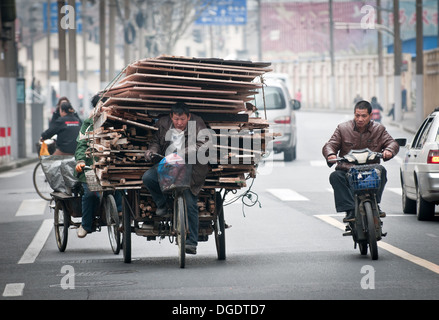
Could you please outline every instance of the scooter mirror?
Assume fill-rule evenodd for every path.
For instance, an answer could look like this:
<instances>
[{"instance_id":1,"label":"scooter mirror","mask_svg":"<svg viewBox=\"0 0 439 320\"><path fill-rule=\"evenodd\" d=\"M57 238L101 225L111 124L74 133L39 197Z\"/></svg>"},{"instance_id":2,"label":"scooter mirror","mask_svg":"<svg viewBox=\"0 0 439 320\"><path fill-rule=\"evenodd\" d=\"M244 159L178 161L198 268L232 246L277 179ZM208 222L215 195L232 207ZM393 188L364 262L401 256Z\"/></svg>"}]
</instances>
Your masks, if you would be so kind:
<instances>
[{"instance_id":1,"label":"scooter mirror","mask_svg":"<svg viewBox=\"0 0 439 320\"><path fill-rule=\"evenodd\" d=\"M405 138L398 138L394 140L398 143L398 145L401 147L405 147L407 143L407 139Z\"/></svg>"}]
</instances>

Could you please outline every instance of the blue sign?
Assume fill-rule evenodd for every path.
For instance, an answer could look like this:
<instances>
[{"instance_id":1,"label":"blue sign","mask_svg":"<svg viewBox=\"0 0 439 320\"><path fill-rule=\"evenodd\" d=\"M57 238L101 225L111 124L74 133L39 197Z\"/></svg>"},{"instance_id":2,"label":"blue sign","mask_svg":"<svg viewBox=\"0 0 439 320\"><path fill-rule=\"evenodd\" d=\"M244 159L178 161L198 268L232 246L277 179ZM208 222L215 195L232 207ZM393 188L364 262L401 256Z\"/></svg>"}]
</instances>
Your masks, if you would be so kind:
<instances>
[{"instance_id":1,"label":"blue sign","mask_svg":"<svg viewBox=\"0 0 439 320\"><path fill-rule=\"evenodd\" d=\"M195 22L195 24L202 25L245 25L247 22L247 11L246 0L214 0L212 1L206 0L202 6L203 10L199 18Z\"/></svg>"},{"instance_id":2,"label":"blue sign","mask_svg":"<svg viewBox=\"0 0 439 320\"><path fill-rule=\"evenodd\" d=\"M50 25L50 33L58 33L58 4L56 1L50 3L50 15L48 18L47 11L47 2L44 2L42 7L43 15L43 31L47 33L48 25ZM76 18L75 24L75 28L77 33L82 33L82 2L75 2L75 11L74 15ZM65 30L68 31L68 29ZM64 13L59 13L62 14Z\"/></svg>"}]
</instances>

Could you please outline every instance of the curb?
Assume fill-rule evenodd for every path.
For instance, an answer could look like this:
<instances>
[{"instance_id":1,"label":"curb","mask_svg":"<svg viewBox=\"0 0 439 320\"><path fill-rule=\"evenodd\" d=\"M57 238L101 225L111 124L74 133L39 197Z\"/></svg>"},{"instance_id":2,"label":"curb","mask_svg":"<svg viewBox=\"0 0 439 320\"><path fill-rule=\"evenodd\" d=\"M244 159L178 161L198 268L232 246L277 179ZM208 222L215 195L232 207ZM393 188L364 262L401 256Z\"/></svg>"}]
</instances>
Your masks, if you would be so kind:
<instances>
[{"instance_id":1,"label":"curb","mask_svg":"<svg viewBox=\"0 0 439 320\"><path fill-rule=\"evenodd\" d=\"M38 157L34 157L36 158L26 158L20 159L4 164L0 165L0 173L3 172L17 168L22 167L29 164L34 163L38 161Z\"/></svg>"}]
</instances>

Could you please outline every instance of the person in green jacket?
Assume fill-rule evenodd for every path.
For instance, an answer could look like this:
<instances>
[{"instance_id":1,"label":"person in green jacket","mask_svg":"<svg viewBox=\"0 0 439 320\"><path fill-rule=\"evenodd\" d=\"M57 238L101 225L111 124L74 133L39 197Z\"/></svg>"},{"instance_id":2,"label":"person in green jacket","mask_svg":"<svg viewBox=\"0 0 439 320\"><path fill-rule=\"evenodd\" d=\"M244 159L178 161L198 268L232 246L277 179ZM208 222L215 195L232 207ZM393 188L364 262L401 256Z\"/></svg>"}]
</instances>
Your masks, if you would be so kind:
<instances>
[{"instance_id":1,"label":"person in green jacket","mask_svg":"<svg viewBox=\"0 0 439 320\"><path fill-rule=\"evenodd\" d=\"M78 179L82 184L84 192L82 199L82 220L81 225L77 230L77 234L79 238L84 238L87 234L92 232L93 222L93 217L97 207L99 204L99 192L94 192L89 190L84 171L85 166L91 167L93 164L93 159L86 156L86 151L89 146L87 137L87 133L94 130L93 125L94 123L92 114L90 117L84 120L77 138L77 145L75 154L76 166L75 170L76 170ZM115 198L118 212L121 212L121 200L122 200L120 192L115 192ZM97 103L101 100L102 93L98 93L93 96L91 102L93 107L96 107Z\"/></svg>"}]
</instances>

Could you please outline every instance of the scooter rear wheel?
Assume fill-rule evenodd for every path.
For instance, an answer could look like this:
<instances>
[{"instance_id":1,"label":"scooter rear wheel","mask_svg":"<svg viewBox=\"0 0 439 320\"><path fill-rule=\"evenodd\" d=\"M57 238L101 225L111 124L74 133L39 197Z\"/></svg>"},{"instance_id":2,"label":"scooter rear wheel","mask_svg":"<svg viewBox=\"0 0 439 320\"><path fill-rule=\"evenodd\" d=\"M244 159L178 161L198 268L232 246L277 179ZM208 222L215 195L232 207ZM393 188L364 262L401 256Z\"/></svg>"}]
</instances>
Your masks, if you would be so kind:
<instances>
[{"instance_id":1,"label":"scooter rear wheel","mask_svg":"<svg viewBox=\"0 0 439 320\"><path fill-rule=\"evenodd\" d=\"M359 247L360 253L362 255L367 255L368 247L368 246L367 242L360 242L358 243Z\"/></svg>"}]
</instances>

